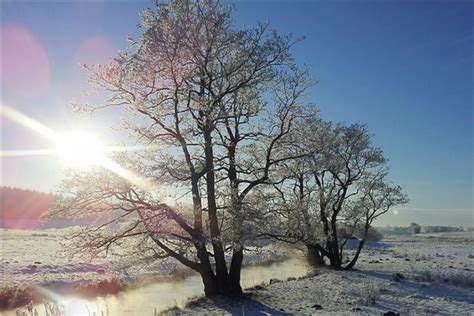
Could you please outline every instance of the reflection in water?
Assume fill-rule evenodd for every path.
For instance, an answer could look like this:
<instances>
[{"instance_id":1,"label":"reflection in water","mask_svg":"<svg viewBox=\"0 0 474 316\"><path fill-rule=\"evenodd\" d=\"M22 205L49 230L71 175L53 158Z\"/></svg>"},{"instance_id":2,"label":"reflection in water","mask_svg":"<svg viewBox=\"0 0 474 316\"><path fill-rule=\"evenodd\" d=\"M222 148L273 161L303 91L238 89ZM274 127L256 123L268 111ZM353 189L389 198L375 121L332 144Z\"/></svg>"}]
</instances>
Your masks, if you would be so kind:
<instances>
[{"instance_id":1,"label":"reflection in water","mask_svg":"<svg viewBox=\"0 0 474 316\"><path fill-rule=\"evenodd\" d=\"M110 296L89 301L75 298L64 298L58 301L64 308L66 316L80 316L101 315L120 316L124 315L131 316L144 316L148 315L152 316L156 313L175 306L182 307L190 297L203 295L203 286L199 275L193 275L179 281L160 282L128 291L122 292L115 296ZM273 278L284 279L291 277L299 277L304 275L308 272L308 268L304 261L300 258L295 258L263 266L249 266L242 269L241 283L244 288L248 288L261 283L266 282ZM40 315L44 315L44 309L40 305L37 309Z\"/></svg>"}]
</instances>

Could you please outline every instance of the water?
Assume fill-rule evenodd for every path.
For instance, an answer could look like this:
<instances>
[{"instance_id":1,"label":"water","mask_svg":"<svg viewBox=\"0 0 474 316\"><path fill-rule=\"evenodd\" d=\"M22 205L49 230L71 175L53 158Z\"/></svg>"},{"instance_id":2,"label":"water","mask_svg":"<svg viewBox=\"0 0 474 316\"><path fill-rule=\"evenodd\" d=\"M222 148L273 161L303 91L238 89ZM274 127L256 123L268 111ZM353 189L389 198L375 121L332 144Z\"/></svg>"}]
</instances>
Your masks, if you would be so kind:
<instances>
[{"instance_id":1,"label":"water","mask_svg":"<svg viewBox=\"0 0 474 316\"><path fill-rule=\"evenodd\" d=\"M66 316L90 316L94 315L125 316L154 316L155 310L159 312L175 306L182 307L190 298L203 295L203 286L200 276L196 274L179 281L172 281L160 282L134 289L122 292L117 295L91 300L86 300L74 298L58 297L58 301L64 308ZM294 258L271 264L262 266L249 266L242 269L241 282L242 288L248 288L266 282L273 278L284 279L291 277L299 277L305 275L308 271L308 267L302 258ZM40 305L36 307L40 315L45 315L44 306ZM4 315L6 316L15 315L12 311Z\"/></svg>"}]
</instances>

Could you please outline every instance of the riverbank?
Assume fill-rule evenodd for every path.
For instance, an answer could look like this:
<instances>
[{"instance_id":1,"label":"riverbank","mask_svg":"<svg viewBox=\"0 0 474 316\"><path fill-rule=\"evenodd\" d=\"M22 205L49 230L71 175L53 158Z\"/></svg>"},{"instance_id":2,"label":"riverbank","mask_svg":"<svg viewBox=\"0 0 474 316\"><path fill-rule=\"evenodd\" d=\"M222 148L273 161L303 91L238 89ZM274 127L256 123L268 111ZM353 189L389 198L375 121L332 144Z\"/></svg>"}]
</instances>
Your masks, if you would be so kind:
<instances>
[{"instance_id":1,"label":"riverbank","mask_svg":"<svg viewBox=\"0 0 474 316\"><path fill-rule=\"evenodd\" d=\"M474 309L474 275L472 270L473 258L473 239L457 239L451 234L447 240L439 239L435 242L422 236L397 238L387 241L371 244L363 253L355 271L334 271L324 268L320 268L304 277L296 279L274 280L247 290L245 298L233 300L220 297L213 299L203 298L192 300L182 309L175 308L163 314L169 315L200 315L208 314L231 315L253 315L263 313L275 315L305 315L318 313L329 314L370 314L381 315L390 311L400 315L413 314L430 314L469 315Z\"/></svg>"},{"instance_id":2,"label":"riverbank","mask_svg":"<svg viewBox=\"0 0 474 316\"><path fill-rule=\"evenodd\" d=\"M145 262L112 254L107 258L99 258L92 261L87 260L86 255L82 256L70 257L63 243L66 237L79 228L72 227L63 229L31 230L14 230L0 229L1 242L0 279L0 312L26 306L29 302L36 304L46 301L70 300L69 298L80 299L81 303L93 300L97 297L104 297L151 286L158 283L174 284L192 276L195 273L171 259L167 259L153 262ZM289 253L286 247L273 244L268 244L258 247L249 247L245 254L244 266L266 265L284 260ZM203 292L199 285L197 294Z\"/></svg>"}]
</instances>

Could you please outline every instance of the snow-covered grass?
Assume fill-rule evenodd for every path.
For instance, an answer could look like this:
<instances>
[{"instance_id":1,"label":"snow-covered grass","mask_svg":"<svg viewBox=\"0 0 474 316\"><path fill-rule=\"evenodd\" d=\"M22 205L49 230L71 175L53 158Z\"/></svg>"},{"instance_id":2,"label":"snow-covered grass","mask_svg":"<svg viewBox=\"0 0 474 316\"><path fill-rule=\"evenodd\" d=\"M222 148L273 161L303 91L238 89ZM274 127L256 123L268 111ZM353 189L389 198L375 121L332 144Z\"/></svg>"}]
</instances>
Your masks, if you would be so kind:
<instances>
[{"instance_id":1,"label":"snow-covered grass","mask_svg":"<svg viewBox=\"0 0 474 316\"><path fill-rule=\"evenodd\" d=\"M247 297L239 300L231 300L223 298L209 299L201 299L190 303L187 308L177 311L176 309L168 314L242 314L251 315L261 313L276 315L292 314L305 315L318 313L337 314L372 314L379 315L391 311L405 315L431 314L470 315L474 310L473 257L474 233L461 233L430 234L430 238L403 236L392 237L388 240L369 244L362 254L355 271L334 271L327 269L319 269L310 273L305 278L283 282L272 282L249 289Z\"/></svg>"},{"instance_id":2,"label":"snow-covered grass","mask_svg":"<svg viewBox=\"0 0 474 316\"><path fill-rule=\"evenodd\" d=\"M246 267L243 280L248 296L239 300L230 300L222 298L197 300L185 307L183 303L192 296L202 294L202 286L199 276L192 274L171 262L158 263L145 267L123 268L117 257L95 262L71 261L67 258L55 255L65 231L59 230L27 232L22 231L2 233L2 288L16 291L23 286L42 284L50 282L69 284L76 282L95 284L118 277L116 281L130 284L139 277L182 275L177 281L169 282L162 281L135 289L105 299L105 306L109 307L112 315L121 315L121 309L136 315L153 315L155 308L158 312L176 305L171 314L203 314L216 313L249 315L265 312L275 315L288 313L304 315L323 312L337 314L346 313L379 314L391 311L402 314L425 314L429 313L468 314L474 309L473 283L474 245L474 232L446 233L411 236L390 236L381 242L369 242L363 251L355 271L334 271L327 269L319 269L310 273L305 278L298 278L306 272L305 268L293 263L284 265L275 264L268 268L252 266L252 263L264 261L271 262L296 253L281 254L281 249L273 247L254 249L247 253ZM95 301L91 299L89 306L96 306Z\"/></svg>"}]
</instances>

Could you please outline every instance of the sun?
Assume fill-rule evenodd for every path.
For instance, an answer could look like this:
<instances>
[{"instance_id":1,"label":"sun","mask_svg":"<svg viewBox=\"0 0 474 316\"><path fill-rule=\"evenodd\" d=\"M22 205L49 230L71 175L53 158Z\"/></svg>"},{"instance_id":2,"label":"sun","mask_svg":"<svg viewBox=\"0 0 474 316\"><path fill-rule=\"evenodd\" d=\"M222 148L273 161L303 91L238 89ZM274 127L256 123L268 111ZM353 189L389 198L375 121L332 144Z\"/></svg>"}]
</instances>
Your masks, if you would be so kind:
<instances>
[{"instance_id":1,"label":"sun","mask_svg":"<svg viewBox=\"0 0 474 316\"><path fill-rule=\"evenodd\" d=\"M101 143L96 135L83 131L70 131L56 138L56 149L58 154L62 159L67 167L80 168L98 165L102 164L105 158L105 148Z\"/></svg>"}]
</instances>

